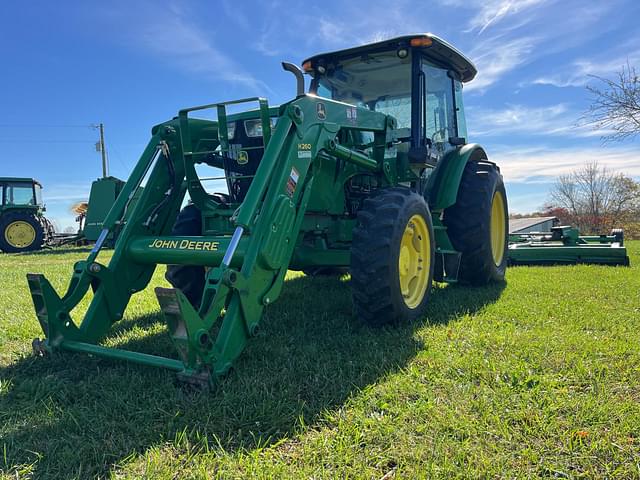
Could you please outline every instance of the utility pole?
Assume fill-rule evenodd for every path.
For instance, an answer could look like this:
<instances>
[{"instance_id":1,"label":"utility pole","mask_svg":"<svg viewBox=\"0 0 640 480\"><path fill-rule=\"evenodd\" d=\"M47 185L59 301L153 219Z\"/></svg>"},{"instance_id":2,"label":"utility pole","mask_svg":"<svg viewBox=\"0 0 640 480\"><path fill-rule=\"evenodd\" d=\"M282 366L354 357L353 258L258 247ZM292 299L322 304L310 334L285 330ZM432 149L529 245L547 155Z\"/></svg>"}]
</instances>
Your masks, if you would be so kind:
<instances>
[{"instance_id":1,"label":"utility pole","mask_svg":"<svg viewBox=\"0 0 640 480\"><path fill-rule=\"evenodd\" d=\"M100 149L102 160L102 164L103 178L106 178L108 175L108 163L107 159L106 152L104 137L104 127L103 123L99 123L100 141Z\"/></svg>"}]
</instances>

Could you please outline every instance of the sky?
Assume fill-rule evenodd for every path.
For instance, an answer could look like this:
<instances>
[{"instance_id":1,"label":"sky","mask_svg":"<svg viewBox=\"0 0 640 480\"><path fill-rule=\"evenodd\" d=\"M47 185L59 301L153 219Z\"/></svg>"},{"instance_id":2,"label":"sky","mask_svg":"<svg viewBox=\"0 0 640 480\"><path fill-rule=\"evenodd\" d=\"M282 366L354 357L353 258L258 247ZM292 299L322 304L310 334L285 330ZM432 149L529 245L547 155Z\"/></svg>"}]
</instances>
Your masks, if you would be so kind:
<instances>
[{"instance_id":1,"label":"sky","mask_svg":"<svg viewBox=\"0 0 640 480\"><path fill-rule=\"evenodd\" d=\"M112 175L126 180L149 138L151 126L175 116L180 108L251 96L266 96L273 105L292 99L296 90L292 75L281 70L280 61L298 62L316 53L339 49L409 33L431 32L448 41L472 59L480 72L464 89L469 141L484 145L490 160L498 162L505 179L511 213L527 213L541 208L556 177L592 160L640 180L640 140L603 144L600 132L576 125L592 99L585 86L599 82L592 76L611 77L627 63L640 67L640 3L636 0L555 0L309 1L262 0L258 1L135 0L102 2L60 1L5 2L0 20L0 175L35 177L43 184L47 214L61 229L74 225L73 203L87 199L91 182L101 175L100 154L94 149L99 133L91 125L103 122Z\"/></svg>"}]
</instances>

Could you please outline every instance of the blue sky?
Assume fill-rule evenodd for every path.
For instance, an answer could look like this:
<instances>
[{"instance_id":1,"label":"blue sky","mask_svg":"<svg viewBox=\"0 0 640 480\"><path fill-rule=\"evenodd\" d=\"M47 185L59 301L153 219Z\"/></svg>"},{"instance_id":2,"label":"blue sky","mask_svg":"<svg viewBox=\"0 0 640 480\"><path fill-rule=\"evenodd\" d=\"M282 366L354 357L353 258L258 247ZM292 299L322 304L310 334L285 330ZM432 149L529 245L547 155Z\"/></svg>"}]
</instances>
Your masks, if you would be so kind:
<instances>
[{"instance_id":1,"label":"blue sky","mask_svg":"<svg viewBox=\"0 0 640 480\"><path fill-rule=\"evenodd\" d=\"M35 176L45 185L44 194L49 216L62 228L74 224L69 208L75 202L87 198L90 183L101 174L100 157L94 146L99 134L87 125L104 122L112 174L126 179L148 139L151 126L174 116L180 107L263 94L274 104L290 99L295 89L292 77L281 70L280 60L298 62L312 54L408 33L434 32L474 59L480 74L464 88L470 141L481 143L503 170L512 212L534 211L544 203L553 178L595 158L612 169L640 178L640 141L603 145L597 132L574 126L590 100L584 85L593 81L588 75L611 76L627 62L640 67L640 3L636 0L530 0L338 1L131 1L98 2L42 1L4 3L0 24L0 58L3 68L0 77L0 175Z\"/></svg>"}]
</instances>

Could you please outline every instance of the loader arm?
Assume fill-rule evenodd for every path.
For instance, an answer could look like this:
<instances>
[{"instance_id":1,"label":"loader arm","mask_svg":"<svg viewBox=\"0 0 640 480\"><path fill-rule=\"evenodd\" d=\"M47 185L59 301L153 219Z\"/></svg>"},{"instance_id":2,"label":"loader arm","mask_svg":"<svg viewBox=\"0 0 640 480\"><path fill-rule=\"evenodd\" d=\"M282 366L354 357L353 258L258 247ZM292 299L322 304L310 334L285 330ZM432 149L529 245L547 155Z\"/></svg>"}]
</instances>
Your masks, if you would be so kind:
<instances>
[{"instance_id":1,"label":"loader arm","mask_svg":"<svg viewBox=\"0 0 640 480\"><path fill-rule=\"evenodd\" d=\"M37 315L47 339L40 345L46 350L66 349L173 369L184 379L193 382L213 382L228 371L252 335L256 333L265 307L278 298L294 251L311 192L315 173L327 158L339 158L389 177L393 174L384 158L384 148L391 140L390 129L396 125L390 116L358 108L359 121L356 127L349 120L353 106L323 99L323 118L316 115L319 98L312 96L301 96L280 107L277 125L272 133L269 127L269 110L266 100L256 98L184 109L177 118L155 127L152 138L106 219L100 238L86 260L76 264L67 293L61 298L42 274L28 274L28 281ZM172 340L179 354L179 360L104 347L97 344L115 323L122 318L131 296L147 287L157 264L209 265L200 307L195 309L180 290L157 287L156 292ZM259 104L263 130L264 153L244 201L236 207L223 206L205 191L194 167L215 155L232 155L227 133L226 108L229 103L255 102ZM192 237L174 237L169 234L187 192L204 217L235 207L225 214L229 227L211 235ZM375 145L370 156L337 144L336 136L342 127L373 132ZM98 258L104 238L117 229L121 229L112 258L108 265L99 264ZM82 321L77 326L70 313L90 289L94 289L94 297ZM214 108L219 122L211 122L189 118L191 112ZM146 185L125 223L124 217L131 199L146 177Z\"/></svg>"}]
</instances>

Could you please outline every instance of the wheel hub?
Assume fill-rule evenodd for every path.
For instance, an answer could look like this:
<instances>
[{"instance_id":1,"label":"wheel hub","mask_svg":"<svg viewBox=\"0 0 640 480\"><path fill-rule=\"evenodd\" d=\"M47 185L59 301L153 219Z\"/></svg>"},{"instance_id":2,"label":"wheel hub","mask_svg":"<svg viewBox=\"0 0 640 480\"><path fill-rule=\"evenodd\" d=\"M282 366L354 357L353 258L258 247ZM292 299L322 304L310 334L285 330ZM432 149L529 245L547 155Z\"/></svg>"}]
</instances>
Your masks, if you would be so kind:
<instances>
[{"instance_id":1,"label":"wheel hub","mask_svg":"<svg viewBox=\"0 0 640 480\"><path fill-rule=\"evenodd\" d=\"M501 266L505 252L505 240L506 230L505 226L506 220L504 199L500 191L496 191L492 200L491 217L491 248L494 262L496 266Z\"/></svg>"},{"instance_id":2,"label":"wheel hub","mask_svg":"<svg viewBox=\"0 0 640 480\"><path fill-rule=\"evenodd\" d=\"M20 220L12 222L8 225L4 232L6 241L15 248L25 248L31 245L35 240L36 236L36 232L33 226L29 223L25 221Z\"/></svg>"},{"instance_id":3,"label":"wheel hub","mask_svg":"<svg viewBox=\"0 0 640 480\"><path fill-rule=\"evenodd\" d=\"M408 275L411 261L411 254L406 246L402 246L400 254L399 266L400 274L403 275Z\"/></svg>"},{"instance_id":4,"label":"wheel hub","mask_svg":"<svg viewBox=\"0 0 640 480\"><path fill-rule=\"evenodd\" d=\"M398 260L399 276L401 292L406 305L410 308L417 308L421 303L428 288L430 266L429 264L431 256L430 251L431 246L428 229L424 220L420 215L413 215L409 220L403 233Z\"/></svg>"}]
</instances>

